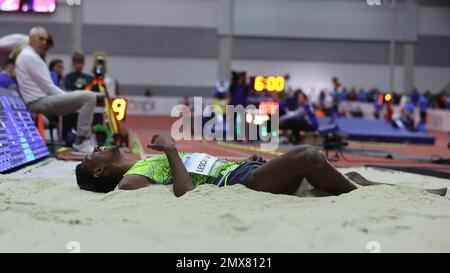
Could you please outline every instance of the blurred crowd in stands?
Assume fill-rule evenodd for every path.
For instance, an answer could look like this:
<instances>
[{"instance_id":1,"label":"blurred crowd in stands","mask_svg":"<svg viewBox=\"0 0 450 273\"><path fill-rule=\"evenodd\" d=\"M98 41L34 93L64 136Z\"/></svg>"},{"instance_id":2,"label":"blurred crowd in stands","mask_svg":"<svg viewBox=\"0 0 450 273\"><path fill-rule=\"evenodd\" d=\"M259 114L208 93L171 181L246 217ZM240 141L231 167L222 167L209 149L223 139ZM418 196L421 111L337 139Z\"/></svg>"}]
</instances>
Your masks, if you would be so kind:
<instances>
[{"instance_id":1,"label":"blurred crowd in stands","mask_svg":"<svg viewBox=\"0 0 450 273\"><path fill-rule=\"evenodd\" d=\"M329 89L325 89L318 91L306 92L299 88L295 89L290 86L290 76L287 74L283 76L285 85L283 92L269 91L256 91L254 87L255 77L249 77L246 72L232 72L229 88L225 88L223 83L215 85L215 100L222 100L222 104L241 105L254 105L258 107L259 103L269 101L278 103L280 118L280 129L290 131L294 137L290 142L296 143L299 131L317 131L319 124L318 119L322 117L344 117L384 119L392 123L393 127L404 127L411 131L426 131L427 113L428 109L450 109L450 91L445 91L435 94L428 90L421 92L415 88L407 94L402 94L395 92L388 92L375 88L369 90L352 88L348 88L342 85L337 77L332 78ZM419 119L414 113L419 112Z\"/></svg>"}]
</instances>

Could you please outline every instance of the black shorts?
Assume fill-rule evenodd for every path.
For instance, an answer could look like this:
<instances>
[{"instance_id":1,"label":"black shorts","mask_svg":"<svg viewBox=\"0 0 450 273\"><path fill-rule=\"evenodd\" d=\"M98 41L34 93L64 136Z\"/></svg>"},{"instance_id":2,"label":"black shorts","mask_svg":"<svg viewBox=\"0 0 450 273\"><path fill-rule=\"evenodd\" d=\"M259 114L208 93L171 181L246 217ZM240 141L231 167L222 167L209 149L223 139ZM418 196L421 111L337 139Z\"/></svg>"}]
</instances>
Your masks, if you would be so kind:
<instances>
[{"instance_id":1,"label":"black shorts","mask_svg":"<svg viewBox=\"0 0 450 273\"><path fill-rule=\"evenodd\" d=\"M228 177L219 176L216 181L216 185L219 186L229 186L237 184L241 184L245 186L246 185L251 174L254 170L265 164L266 163L254 161L246 161L233 170L228 174Z\"/></svg>"}]
</instances>

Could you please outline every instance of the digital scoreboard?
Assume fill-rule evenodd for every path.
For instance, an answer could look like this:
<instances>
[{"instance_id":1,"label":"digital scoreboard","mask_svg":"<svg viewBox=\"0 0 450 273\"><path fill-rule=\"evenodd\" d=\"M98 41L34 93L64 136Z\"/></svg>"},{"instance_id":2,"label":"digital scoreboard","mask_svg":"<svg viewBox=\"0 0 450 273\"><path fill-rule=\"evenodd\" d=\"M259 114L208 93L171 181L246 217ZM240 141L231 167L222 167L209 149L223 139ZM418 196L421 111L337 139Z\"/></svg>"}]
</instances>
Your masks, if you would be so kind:
<instances>
[{"instance_id":1,"label":"digital scoreboard","mask_svg":"<svg viewBox=\"0 0 450 273\"><path fill-rule=\"evenodd\" d=\"M34 122L29 113L25 104L20 96L16 91L0 88L0 174L31 162L46 157L50 154L45 143L42 139L36 127Z\"/></svg>"},{"instance_id":2,"label":"digital scoreboard","mask_svg":"<svg viewBox=\"0 0 450 273\"><path fill-rule=\"evenodd\" d=\"M253 87L256 92L266 91L271 92L280 92L284 91L285 85L285 81L284 77L278 76L267 76L269 77L261 76L256 76L254 79Z\"/></svg>"},{"instance_id":3,"label":"digital scoreboard","mask_svg":"<svg viewBox=\"0 0 450 273\"><path fill-rule=\"evenodd\" d=\"M0 0L0 12L16 12L39 13L51 13L55 12L56 8L57 0ZM69 4L69 1L66 2ZM76 2L74 1L72 0L72 2Z\"/></svg>"}]
</instances>

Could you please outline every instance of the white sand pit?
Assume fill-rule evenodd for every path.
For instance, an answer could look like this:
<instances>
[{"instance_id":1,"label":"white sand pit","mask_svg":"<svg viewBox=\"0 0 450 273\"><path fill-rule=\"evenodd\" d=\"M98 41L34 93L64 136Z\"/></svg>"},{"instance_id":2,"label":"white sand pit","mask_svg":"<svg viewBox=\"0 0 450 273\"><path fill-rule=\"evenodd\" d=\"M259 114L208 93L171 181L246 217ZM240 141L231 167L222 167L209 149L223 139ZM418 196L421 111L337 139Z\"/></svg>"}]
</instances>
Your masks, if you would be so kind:
<instances>
[{"instance_id":1,"label":"white sand pit","mask_svg":"<svg viewBox=\"0 0 450 273\"><path fill-rule=\"evenodd\" d=\"M78 190L73 169L77 162L66 162L49 159L34 166L28 167L7 175L0 175L0 252L69 252L73 244L79 245L81 252L309 252L369 252L374 243L383 252L420 252L450 252L450 200L424 192L421 187L436 188L450 186L446 180L405 173L362 168L340 169L343 173L354 169L371 180L400 184L394 187L388 186L363 187L345 195L328 197L304 197L277 195L252 191L240 185L223 188L207 185L201 186L180 198L176 198L168 186L154 186L134 191L117 191L106 194L100 194ZM311 196L311 191L306 191L302 196Z\"/></svg>"}]
</instances>

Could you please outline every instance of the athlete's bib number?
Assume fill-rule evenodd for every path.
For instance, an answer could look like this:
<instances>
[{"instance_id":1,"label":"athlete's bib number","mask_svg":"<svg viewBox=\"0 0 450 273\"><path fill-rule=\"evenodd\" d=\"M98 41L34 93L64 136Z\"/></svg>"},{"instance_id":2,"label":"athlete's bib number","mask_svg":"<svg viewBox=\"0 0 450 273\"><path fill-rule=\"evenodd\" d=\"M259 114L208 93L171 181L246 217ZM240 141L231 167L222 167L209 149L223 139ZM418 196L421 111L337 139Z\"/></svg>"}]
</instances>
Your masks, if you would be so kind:
<instances>
[{"instance_id":1,"label":"athlete's bib number","mask_svg":"<svg viewBox=\"0 0 450 273\"><path fill-rule=\"evenodd\" d=\"M193 173L211 176L215 176L215 170L217 166L216 167L214 166L218 159L218 158L209 155L205 153L189 153L185 155L182 158L183 163L186 169L189 173Z\"/></svg>"}]
</instances>

